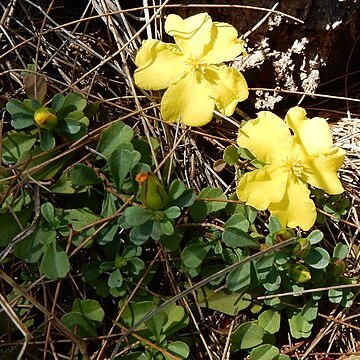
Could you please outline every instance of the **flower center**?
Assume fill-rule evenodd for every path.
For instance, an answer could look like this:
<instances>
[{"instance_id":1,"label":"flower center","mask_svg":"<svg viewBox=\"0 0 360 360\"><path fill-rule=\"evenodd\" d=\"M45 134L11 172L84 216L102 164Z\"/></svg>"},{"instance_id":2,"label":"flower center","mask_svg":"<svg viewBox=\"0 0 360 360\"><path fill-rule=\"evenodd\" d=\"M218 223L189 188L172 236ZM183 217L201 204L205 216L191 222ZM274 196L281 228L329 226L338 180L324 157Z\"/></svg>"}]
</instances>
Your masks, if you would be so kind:
<instances>
[{"instance_id":1,"label":"flower center","mask_svg":"<svg viewBox=\"0 0 360 360\"><path fill-rule=\"evenodd\" d=\"M191 67L191 71L194 71L203 75L206 64L205 63L201 61L201 57L194 56L190 56L186 62L187 65L188 63Z\"/></svg>"},{"instance_id":2,"label":"flower center","mask_svg":"<svg viewBox=\"0 0 360 360\"><path fill-rule=\"evenodd\" d=\"M301 160L296 159L292 158L287 158L283 163L283 165L286 169L297 177L300 178L304 173L304 168L302 163Z\"/></svg>"}]
</instances>

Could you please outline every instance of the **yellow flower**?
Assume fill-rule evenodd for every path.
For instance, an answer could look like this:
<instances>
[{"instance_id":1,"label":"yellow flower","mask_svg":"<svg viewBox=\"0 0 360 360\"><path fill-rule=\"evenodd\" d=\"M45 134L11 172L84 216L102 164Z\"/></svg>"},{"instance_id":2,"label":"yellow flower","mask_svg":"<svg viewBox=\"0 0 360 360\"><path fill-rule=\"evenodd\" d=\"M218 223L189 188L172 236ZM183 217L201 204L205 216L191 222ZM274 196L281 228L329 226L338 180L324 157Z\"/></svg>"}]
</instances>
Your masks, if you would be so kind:
<instances>
[{"instance_id":1,"label":"yellow flower","mask_svg":"<svg viewBox=\"0 0 360 360\"><path fill-rule=\"evenodd\" d=\"M236 28L226 23L212 22L211 17L206 13L201 13L186 19L174 14L168 16L165 23L165 31L175 39L175 44L167 43L153 39L145 40L136 57L135 61L137 68L134 74L135 83L140 87L149 90L167 89L161 101L161 113L164 120L170 122L177 122L179 118L182 123L191 126L202 126L208 123L212 118L215 106L223 115L231 115L239 101L244 101L248 96L248 87L243 75L233 68L225 66L222 62L232 60L244 51L243 42L238 39Z\"/></svg>"},{"instance_id":2,"label":"yellow flower","mask_svg":"<svg viewBox=\"0 0 360 360\"><path fill-rule=\"evenodd\" d=\"M345 156L345 151L337 147L334 147L329 127L325 119L316 117L312 119L306 118L306 111L298 106L289 110L284 121L272 113L265 111L259 113L257 118L244 124L239 131L238 144L242 147L246 148L259 160L265 164L263 168L255 170L246 174L241 178L237 188L237 194L239 199L260 210L269 209L271 213L279 219L283 226L294 227L298 226L304 230L310 229L316 220L316 210L315 205L309 197L310 193L307 184L324 190L329 194L339 194L343 192L343 187L337 176L337 171L342 164Z\"/></svg>"},{"instance_id":3,"label":"yellow flower","mask_svg":"<svg viewBox=\"0 0 360 360\"><path fill-rule=\"evenodd\" d=\"M46 107L41 107L36 110L34 114L34 119L37 125L41 128L48 129L46 130L51 130L57 125L58 121L56 114L50 109Z\"/></svg>"}]
</instances>

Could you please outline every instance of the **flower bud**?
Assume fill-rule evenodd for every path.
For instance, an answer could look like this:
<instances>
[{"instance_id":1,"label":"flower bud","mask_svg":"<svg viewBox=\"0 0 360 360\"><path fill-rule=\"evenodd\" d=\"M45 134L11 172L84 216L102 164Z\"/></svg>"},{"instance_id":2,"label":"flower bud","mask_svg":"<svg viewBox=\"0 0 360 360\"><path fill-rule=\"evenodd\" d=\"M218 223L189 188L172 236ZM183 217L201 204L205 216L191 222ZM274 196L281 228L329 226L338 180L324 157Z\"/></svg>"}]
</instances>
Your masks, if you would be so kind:
<instances>
[{"instance_id":1,"label":"flower bud","mask_svg":"<svg viewBox=\"0 0 360 360\"><path fill-rule=\"evenodd\" d=\"M305 238L299 238L296 242L292 252L294 258L302 258L306 257L309 253L311 248L311 244L309 240Z\"/></svg>"},{"instance_id":2,"label":"flower bud","mask_svg":"<svg viewBox=\"0 0 360 360\"><path fill-rule=\"evenodd\" d=\"M154 173L149 172L147 173L140 173L136 176L136 180L139 184L140 188L140 194L139 198L143 205L148 208L152 210L161 210L166 204L168 199L168 195L163 185Z\"/></svg>"},{"instance_id":3,"label":"flower bud","mask_svg":"<svg viewBox=\"0 0 360 360\"><path fill-rule=\"evenodd\" d=\"M290 267L290 278L297 283L303 283L308 282L311 278L311 274L309 270L305 265L301 264L295 264Z\"/></svg>"},{"instance_id":4,"label":"flower bud","mask_svg":"<svg viewBox=\"0 0 360 360\"><path fill-rule=\"evenodd\" d=\"M283 228L284 229L280 229L275 235L276 244L290 239L296 236L293 230L291 229Z\"/></svg>"},{"instance_id":5,"label":"flower bud","mask_svg":"<svg viewBox=\"0 0 360 360\"><path fill-rule=\"evenodd\" d=\"M51 130L57 125L58 119L57 121L57 116L54 114L52 110L46 107L42 107L38 109L37 109L34 114L34 119L37 125L41 128L43 128L47 130Z\"/></svg>"}]
</instances>

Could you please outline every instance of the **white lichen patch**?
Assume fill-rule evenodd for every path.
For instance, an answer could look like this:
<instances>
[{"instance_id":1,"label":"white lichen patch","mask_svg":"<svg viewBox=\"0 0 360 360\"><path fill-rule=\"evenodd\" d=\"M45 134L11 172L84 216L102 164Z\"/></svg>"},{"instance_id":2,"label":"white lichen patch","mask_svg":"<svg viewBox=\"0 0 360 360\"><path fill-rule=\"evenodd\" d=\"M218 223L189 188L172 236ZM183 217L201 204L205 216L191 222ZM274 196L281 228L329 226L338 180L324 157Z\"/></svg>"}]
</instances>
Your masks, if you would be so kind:
<instances>
[{"instance_id":1,"label":"white lichen patch","mask_svg":"<svg viewBox=\"0 0 360 360\"><path fill-rule=\"evenodd\" d=\"M283 98L279 93L266 91L258 90L257 90L255 94L256 94L256 101L254 105L256 109L267 109L271 110L274 109L276 103L280 102Z\"/></svg>"}]
</instances>

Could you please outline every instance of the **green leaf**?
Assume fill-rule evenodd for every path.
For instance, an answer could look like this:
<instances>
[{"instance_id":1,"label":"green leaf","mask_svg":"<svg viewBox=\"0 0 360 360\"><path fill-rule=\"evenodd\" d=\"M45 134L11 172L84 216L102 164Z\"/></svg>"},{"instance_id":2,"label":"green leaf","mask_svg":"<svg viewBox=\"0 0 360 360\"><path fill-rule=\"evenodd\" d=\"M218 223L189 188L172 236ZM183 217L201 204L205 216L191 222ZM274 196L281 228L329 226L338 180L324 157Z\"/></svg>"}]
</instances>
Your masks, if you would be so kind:
<instances>
[{"instance_id":1,"label":"green leaf","mask_svg":"<svg viewBox=\"0 0 360 360\"><path fill-rule=\"evenodd\" d=\"M186 246L182 252L181 254L181 258L183 262L184 265L189 268L195 268L201 265L207 254L211 248L211 246L210 245L200 244L189 244L191 245Z\"/></svg>"},{"instance_id":2,"label":"green leaf","mask_svg":"<svg viewBox=\"0 0 360 360\"><path fill-rule=\"evenodd\" d=\"M84 110L87 104L86 101L81 94L77 93L69 93L69 94L65 96L63 105L62 106L62 110L66 108L67 113L74 111L80 111Z\"/></svg>"},{"instance_id":3,"label":"green leaf","mask_svg":"<svg viewBox=\"0 0 360 360\"><path fill-rule=\"evenodd\" d=\"M33 115L34 110L25 105L30 104L28 103L24 103L18 100L12 99L10 99L7 104L6 106L6 110L12 115L17 114L21 114L21 113L29 115Z\"/></svg>"},{"instance_id":4,"label":"green leaf","mask_svg":"<svg viewBox=\"0 0 360 360\"><path fill-rule=\"evenodd\" d=\"M55 146L55 138L52 132L47 130L45 130L41 132L40 147L42 151L48 151L54 148Z\"/></svg>"},{"instance_id":5,"label":"green leaf","mask_svg":"<svg viewBox=\"0 0 360 360\"><path fill-rule=\"evenodd\" d=\"M160 222L160 226L161 230L164 235L168 235L168 236L173 234L174 230L174 228L173 223L169 220L165 220Z\"/></svg>"},{"instance_id":6,"label":"green leaf","mask_svg":"<svg viewBox=\"0 0 360 360\"><path fill-rule=\"evenodd\" d=\"M268 228L271 235L276 233L278 231L282 229L282 226L279 220L274 216L270 216L269 220L269 224Z\"/></svg>"},{"instance_id":7,"label":"green leaf","mask_svg":"<svg viewBox=\"0 0 360 360\"><path fill-rule=\"evenodd\" d=\"M4 213L0 213L0 247L6 247L15 236L19 234L22 230L19 225L19 223L25 228L32 214L33 210L29 208L21 211L12 213L8 212Z\"/></svg>"},{"instance_id":8,"label":"green leaf","mask_svg":"<svg viewBox=\"0 0 360 360\"><path fill-rule=\"evenodd\" d=\"M161 312L144 323L146 326L151 332L155 338L157 343L160 343L161 341L162 328L167 320L167 315L163 312Z\"/></svg>"},{"instance_id":9,"label":"green leaf","mask_svg":"<svg viewBox=\"0 0 360 360\"><path fill-rule=\"evenodd\" d=\"M323 269L327 267L330 261L330 256L326 250L322 248L318 247L314 247L316 248L311 248L311 249L308 255L304 258L304 262L312 267L316 269Z\"/></svg>"},{"instance_id":10,"label":"green leaf","mask_svg":"<svg viewBox=\"0 0 360 360\"><path fill-rule=\"evenodd\" d=\"M135 257L128 260L127 266L128 272L135 275L139 275L141 271L145 269L145 263L139 258Z\"/></svg>"},{"instance_id":11,"label":"green leaf","mask_svg":"<svg viewBox=\"0 0 360 360\"><path fill-rule=\"evenodd\" d=\"M280 313L274 310L269 309L260 314L258 318L258 324L266 331L271 334L273 334L277 333L280 329L280 324L281 318Z\"/></svg>"},{"instance_id":12,"label":"green leaf","mask_svg":"<svg viewBox=\"0 0 360 360\"><path fill-rule=\"evenodd\" d=\"M181 214L180 208L176 206L172 206L163 211L168 219L174 219L178 218Z\"/></svg>"},{"instance_id":13,"label":"green leaf","mask_svg":"<svg viewBox=\"0 0 360 360\"><path fill-rule=\"evenodd\" d=\"M86 191L86 187L76 188L76 189L72 186L73 184L71 180L70 179L69 172L65 172L52 186L49 187L51 191L51 192L55 193L64 194L68 194L81 193Z\"/></svg>"},{"instance_id":14,"label":"green leaf","mask_svg":"<svg viewBox=\"0 0 360 360\"><path fill-rule=\"evenodd\" d=\"M245 309L251 305L252 299L250 294L244 293L246 294L232 293L227 290L223 290L215 291L208 286L204 286L203 288L196 290L198 305L202 307L218 311L231 316L235 316L241 311Z\"/></svg>"},{"instance_id":15,"label":"green leaf","mask_svg":"<svg viewBox=\"0 0 360 360\"><path fill-rule=\"evenodd\" d=\"M279 289L281 284L281 277L279 274L279 273L276 268L272 268L265 278L263 282L263 286L264 286L266 290L271 291L275 291Z\"/></svg>"},{"instance_id":16,"label":"green leaf","mask_svg":"<svg viewBox=\"0 0 360 360\"><path fill-rule=\"evenodd\" d=\"M74 186L87 186L96 184L100 182L99 178L93 169L83 164L75 164L73 168L71 169L69 173L71 181Z\"/></svg>"},{"instance_id":17,"label":"green leaf","mask_svg":"<svg viewBox=\"0 0 360 360\"><path fill-rule=\"evenodd\" d=\"M33 168L37 166L45 163L49 160L56 156L60 155L59 151L46 152L44 153L39 147L35 147L34 149L24 153L18 160L17 164L26 164L26 171L29 171ZM50 179L54 177L67 163L71 157L69 154L68 156L64 156L57 160L50 163L45 167L35 173L32 173L32 177L37 180Z\"/></svg>"},{"instance_id":18,"label":"green leaf","mask_svg":"<svg viewBox=\"0 0 360 360\"><path fill-rule=\"evenodd\" d=\"M183 307L172 303L173 304L169 304L164 310L165 315L166 313L167 319L166 323L164 323L163 327L162 332L166 337L167 338L171 335L178 332L181 329L187 326L189 322L189 318L187 314L185 312Z\"/></svg>"},{"instance_id":19,"label":"green leaf","mask_svg":"<svg viewBox=\"0 0 360 360\"><path fill-rule=\"evenodd\" d=\"M96 150L101 153L108 159L112 153L117 149L118 149L121 144L127 143L131 143L134 136L134 132L131 127L127 125L122 122L118 121L113 123L105 130L101 133L98 145Z\"/></svg>"},{"instance_id":20,"label":"green leaf","mask_svg":"<svg viewBox=\"0 0 360 360\"><path fill-rule=\"evenodd\" d=\"M61 229L59 229L62 236L69 236L69 225L71 225L72 229L76 231L97 221L101 219L101 217L93 212L87 208L82 208L78 209L64 209L59 217L61 221Z\"/></svg>"},{"instance_id":21,"label":"green leaf","mask_svg":"<svg viewBox=\"0 0 360 360\"><path fill-rule=\"evenodd\" d=\"M248 234L244 231L238 228L233 227L229 227L225 229L225 230L222 234L222 239L227 246L235 248L238 247L247 247L255 249L258 249L260 246L259 241Z\"/></svg>"},{"instance_id":22,"label":"green leaf","mask_svg":"<svg viewBox=\"0 0 360 360\"><path fill-rule=\"evenodd\" d=\"M235 145L231 145L227 147L226 147L223 154L223 158L226 163L231 166L232 166L237 164L239 160L239 156L238 149Z\"/></svg>"},{"instance_id":23,"label":"green leaf","mask_svg":"<svg viewBox=\"0 0 360 360\"><path fill-rule=\"evenodd\" d=\"M122 256L126 259L130 259L141 255L142 253L142 249L140 246L136 246L130 245L131 246L127 246L123 251Z\"/></svg>"},{"instance_id":24,"label":"green leaf","mask_svg":"<svg viewBox=\"0 0 360 360\"><path fill-rule=\"evenodd\" d=\"M151 151L150 146L147 140L139 139L134 139L131 141L133 145L135 150L139 152L141 156L140 162L145 164L151 167L153 164L153 159Z\"/></svg>"},{"instance_id":25,"label":"green leaf","mask_svg":"<svg viewBox=\"0 0 360 360\"><path fill-rule=\"evenodd\" d=\"M138 245L143 245L152 235L153 230L154 226L154 220L150 220L145 223L138 226L134 226L131 230L129 234L129 239L133 244Z\"/></svg>"},{"instance_id":26,"label":"green leaf","mask_svg":"<svg viewBox=\"0 0 360 360\"><path fill-rule=\"evenodd\" d=\"M307 238L312 245L319 243L323 238L323 233L319 230L314 230L309 234Z\"/></svg>"},{"instance_id":27,"label":"green leaf","mask_svg":"<svg viewBox=\"0 0 360 360\"><path fill-rule=\"evenodd\" d=\"M91 118L96 115L96 114L100 112L102 101L96 101L92 103L86 105L85 109L83 111L85 115L87 118Z\"/></svg>"},{"instance_id":28,"label":"green leaf","mask_svg":"<svg viewBox=\"0 0 360 360\"><path fill-rule=\"evenodd\" d=\"M191 206L194 202L196 197L194 190L190 189L186 189L184 183L177 179L175 179L170 185L168 193L168 206L187 207Z\"/></svg>"},{"instance_id":29,"label":"green leaf","mask_svg":"<svg viewBox=\"0 0 360 360\"><path fill-rule=\"evenodd\" d=\"M278 355L280 354L279 349L272 345L268 344L263 344L253 349L250 353L249 359L252 360L273 360L277 359Z\"/></svg>"},{"instance_id":30,"label":"green leaf","mask_svg":"<svg viewBox=\"0 0 360 360\"><path fill-rule=\"evenodd\" d=\"M190 350L189 346L185 343L180 341L172 341L167 347L167 348L171 353L175 355L181 359L188 359L190 351ZM173 359L164 354L165 359L169 360L171 359Z\"/></svg>"},{"instance_id":31,"label":"green leaf","mask_svg":"<svg viewBox=\"0 0 360 360\"><path fill-rule=\"evenodd\" d=\"M2 143L2 156L4 161L10 163L15 162L19 159L21 155L30 150L37 141L35 136L17 132L15 131L9 131L3 136Z\"/></svg>"},{"instance_id":32,"label":"green leaf","mask_svg":"<svg viewBox=\"0 0 360 360\"><path fill-rule=\"evenodd\" d=\"M183 229L177 229L175 228L174 232L172 235L168 236L165 235L161 236L160 240L162 244L168 252L172 252L178 250L180 246L180 244L183 238L184 233Z\"/></svg>"},{"instance_id":33,"label":"green leaf","mask_svg":"<svg viewBox=\"0 0 360 360\"><path fill-rule=\"evenodd\" d=\"M348 308L350 308L353 304L353 300L354 302L355 297L354 293L348 290L343 290L343 297L341 302L340 303L343 307Z\"/></svg>"},{"instance_id":34,"label":"green leaf","mask_svg":"<svg viewBox=\"0 0 360 360\"><path fill-rule=\"evenodd\" d=\"M34 123L33 113L29 114L25 113L17 113L12 115L11 125L16 129L19 130L24 129L35 124Z\"/></svg>"},{"instance_id":35,"label":"green leaf","mask_svg":"<svg viewBox=\"0 0 360 360\"><path fill-rule=\"evenodd\" d=\"M116 203L117 197L110 193L111 192L106 192L104 196L104 199L102 205L101 216L106 217L111 215L115 213L117 208L116 207Z\"/></svg>"},{"instance_id":36,"label":"green leaf","mask_svg":"<svg viewBox=\"0 0 360 360\"><path fill-rule=\"evenodd\" d=\"M304 318L306 320L310 322L316 319L318 314L318 302L313 300L310 300L306 302L301 312L301 314Z\"/></svg>"},{"instance_id":37,"label":"green leaf","mask_svg":"<svg viewBox=\"0 0 360 360\"><path fill-rule=\"evenodd\" d=\"M232 345L231 347L232 351L248 349L255 347L259 345L263 342L264 332L263 328L258 325L254 322L245 322L236 329L231 336L231 341Z\"/></svg>"},{"instance_id":38,"label":"green leaf","mask_svg":"<svg viewBox=\"0 0 360 360\"><path fill-rule=\"evenodd\" d=\"M44 274L48 278L52 280L57 280L57 279L65 277L70 270L70 265L69 260L67 255L58 244L56 240L45 246L44 254L40 266L40 272Z\"/></svg>"},{"instance_id":39,"label":"green leaf","mask_svg":"<svg viewBox=\"0 0 360 360\"><path fill-rule=\"evenodd\" d=\"M44 251L44 245L47 241L52 242L50 241L55 241L56 237L56 231L52 229L48 230L40 226L35 232L30 235L20 242L15 245L14 252L16 256L20 259L24 260L29 263L36 263L40 258Z\"/></svg>"},{"instance_id":40,"label":"green leaf","mask_svg":"<svg viewBox=\"0 0 360 360\"><path fill-rule=\"evenodd\" d=\"M71 311L73 312L71 312L66 314L61 319L64 324L71 330L81 337L95 337L97 336L96 327L94 324L80 313Z\"/></svg>"},{"instance_id":41,"label":"green leaf","mask_svg":"<svg viewBox=\"0 0 360 360\"><path fill-rule=\"evenodd\" d=\"M346 290L338 289L330 289L328 292L328 297L331 302L334 303L338 304L342 302Z\"/></svg>"},{"instance_id":42,"label":"green leaf","mask_svg":"<svg viewBox=\"0 0 360 360\"><path fill-rule=\"evenodd\" d=\"M154 219L154 211L137 206L133 206L129 207L125 210L123 215L127 224L130 226L139 226L144 224L150 220Z\"/></svg>"},{"instance_id":43,"label":"green leaf","mask_svg":"<svg viewBox=\"0 0 360 360\"><path fill-rule=\"evenodd\" d=\"M190 208L190 214L194 221L201 222L211 213L219 211L225 208L227 203L220 201L201 201L201 198L204 198L220 200L225 200L227 199L225 194L223 194L222 190L218 188L214 188L206 187L201 192L199 195L199 199Z\"/></svg>"},{"instance_id":44,"label":"green leaf","mask_svg":"<svg viewBox=\"0 0 360 360\"><path fill-rule=\"evenodd\" d=\"M251 263L249 262L243 265L236 268L229 273L226 279L227 288L231 291L233 292L238 291L236 292L244 291L249 287L251 280Z\"/></svg>"},{"instance_id":45,"label":"green leaf","mask_svg":"<svg viewBox=\"0 0 360 360\"><path fill-rule=\"evenodd\" d=\"M75 299L71 311L80 313L86 318L91 321L100 323L104 320L105 313L98 301L89 299L82 300L78 299Z\"/></svg>"},{"instance_id":46,"label":"green leaf","mask_svg":"<svg viewBox=\"0 0 360 360\"><path fill-rule=\"evenodd\" d=\"M275 254L271 254L263 256L261 258L256 261L255 266L257 275L259 282L264 282L266 278L272 269L274 264Z\"/></svg>"},{"instance_id":47,"label":"green leaf","mask_svg":"<svg viewBox=\"0 0 360 360\"><path fill-rule=\"evenodd\" d=\"M100 245L104 245L114 240L114 237L118 234L119 226L116 220L109 222L105 228L103 228L100 232L99 231L95 237L95 241Z\"/></svg>"},{"instance_id":48,"label":"green leaf","mask_svg":"<svg viewBox=\"0 0 360 360\"><path fill-rule=\"evenodd\" d=\"M168 202L168 206L187 207L189 207L194 204L196 197L195 191L191 189L186 189L182 195L177 198L177 199L170 202Z\"/></svg>"},{"instance_id":49,"label":"green leaf","mask_svg":"<svg viewBox=\"0 0 360 360\"><path fill-rule=\"evenodd\" d=\"M290 328L291 335L295 338L298 339L302 338L306 338L310 336L313 325L313 324L309 323L301 314L297 314L295 313L291 316L289 316L288 320Z\"/></svg>"},{"instance_id":50,"label":"green leaf","mask_svg":"<svg viewBox=\"0 0 360 360\"><path fill-rule=\"evenodd\" d=\"M119 269L115 269L110 275L108 280L108 284L110 288L120 288L123 282L123 278L121 273Z\"/></svg>"},{"instance_id":51,"label":"green leaf","mask_svg":"<svg viewBox=\"0 0 360 360\"><path fill-rule=\"evenodd\" d=\"M254 160L255 158L248 149L240 147L238 149L239 156L243 158L243 159L250 160Z\"/></svg>"},{"instance_id":52,"label":"green leaf","mask_svg":"<svg viewBox=\"0 0 360 360\"><path fill-rule=\"evenodd\" d=\"M120 149L112 152L110 157L108 158L108 162L110 170L116 186L118 190L122 189L124 182L130 171L133 165L135 165L136 161L133 157L133 152L126 149ZM138 154L140 153L135 152Z\"/></svg>"},{"instance_id":53,"label":"green leaf","mask_svg":"<svg viewBox=\"0 0 360 360\"><path fill-rule=\"evenodd\" d=\"M121 318L123 322L126 327L130 327L132 326L139 321L146 315L156 307L155 303L151 301L141 301L137 302L130 302L126 307L122 313Z\"/></svg>"},{"instance_id":54,"label":"green leaf","mask_svg":"<svg viewBox=\"0 0 360 360\"><path fill-rule=\"evenodd\" d=\"M55 113L59 112L62 107L64 103L65 99L64 95L60 94L55 94L53 98L52 97L51 105L52 109L56 112Z\"/></svg>"},{"instance_id":55,"label":"green leaf","mask_svg":"<svg viewBox=\"0 0 360 360\"><path fill-rule=\"evenodd\" d=\"M173 201L177 199L183 194L186 189L185 184L179 180L178 179L174 179L176 180L173 180L169 187L168 193L169 201Z\"/></svg>"},{"instance_id":56,"label":"green leaf","mask_svg":"<svg viewBox=\"0 0 360 360\"><path fill-rule=\"evenodd\" d=\"M335 247L333 251L333 257L339 259L345 259L348 255L349 251L349 247L347 245L340 243L338 243Z\"/></svg>"},{"instance_id":57,"label":"green leaf","mask_svg":"<svg viewBox=\"0 0 360 360\"><path fill-rule=\"evenodd\" d=\"M78 120L70 117L66 117L64 120L63 125L63 131L70 134L75 134L79 132L81 128L80 124Z\"/></svg>"},{"instance_id":58,"label":"green leaf","mask_svg":"<svg viewBox=\"0 0 360 360\"><path fill-rule=\"evenodd\" d=\"M244 232L248 232L250 225L250 223L248 219L241 213L235 213L228 219L224 225L225 230L227 228L233 227L231 228L237 228L243 231Z\"/></svg>"},{"instance_id":59,"label":"green leaf","mask_svg":"<svg viewBox=\"0 0 360 360\"><path fill-rule=\"evenodd\" d=\"M55 220L55 211L53 205L49 202L48 202L41 205L41 213L44 219L52 226L56 225Z\"/></svg>"}]
</instances>

